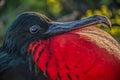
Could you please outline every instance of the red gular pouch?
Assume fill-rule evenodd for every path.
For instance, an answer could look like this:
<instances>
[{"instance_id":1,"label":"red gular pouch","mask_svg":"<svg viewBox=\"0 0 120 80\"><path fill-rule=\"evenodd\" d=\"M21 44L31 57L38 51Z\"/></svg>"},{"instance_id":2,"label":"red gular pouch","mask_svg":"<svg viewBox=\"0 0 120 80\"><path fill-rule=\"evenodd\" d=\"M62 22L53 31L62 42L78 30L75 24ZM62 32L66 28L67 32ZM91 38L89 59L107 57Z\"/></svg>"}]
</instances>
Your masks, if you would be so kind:
<instances>
[{"instance_id":1,"label":"red gular pouch","mask_svg":"<svg viewBox=\"0 0 120 80\"><path fill-rule=\"evenodd\" d=\"M49 80L120 80L120 47L119 45L109 34L104 31L93 26L89 26L84 28L70 31L62 34L56 35L45 40L37 40L30 43L28 50L29 52L31 49L31 54L33 54L34 58L33 56L34 61L42 72L44 76L48 77Z\"/></svg>"},{"instance_id":2,"label":"red gular pouch","mask_svg":"<svg viewBox=\"0 0 120 80\"><path fill-rule=\"evenodd\" d=\"M10 27L7 31L5 39L3 45L0 49L0 80L6 80L20 79L17 77L21 77L21 80L54 80L120 80L120 47L119 43L115 40L107 33L100 29L93 26L91 25L98 24L104 24L111 28L111 24L108 18L104 16L100 15L96 15L79 20L68 22L54 22L45 16L41 14L34 12L25 12L17 17ZM19 76L14 76L17 75Z\"/></svg>"}]
</instances>

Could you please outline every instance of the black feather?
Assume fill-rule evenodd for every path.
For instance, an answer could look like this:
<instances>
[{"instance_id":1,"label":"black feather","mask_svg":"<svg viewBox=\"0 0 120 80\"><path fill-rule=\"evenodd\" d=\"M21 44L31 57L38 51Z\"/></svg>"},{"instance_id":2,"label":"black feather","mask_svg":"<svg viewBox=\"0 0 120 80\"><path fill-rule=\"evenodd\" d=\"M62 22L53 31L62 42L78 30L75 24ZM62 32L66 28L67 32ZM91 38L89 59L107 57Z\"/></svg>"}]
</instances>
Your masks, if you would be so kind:
<instances>
[{"instance_id":1,"label":"black feather","mask_svg":"<svg viewBox=\"0 0 120 80\"><path fill-rule=\"evenodd\" d=\"M36 73L35 75L36 71L34 70L33 66L34 62L31 60L33 60L31 56L27 51L27 48L30 42L39 37L40 38L41 33L45 32L48 27L50 19L49 19L43 15L38 13L30 12L26 12L17 17L15 21L12 24L7 31L3 45L0 49L0 80L47 80L47 79L40 70L36 68L35 69L37 69L37 75ZM29 30L30 27L34 25L39 25L41 29L38 34L31 34Z\"/></svg>"}]
</instances>

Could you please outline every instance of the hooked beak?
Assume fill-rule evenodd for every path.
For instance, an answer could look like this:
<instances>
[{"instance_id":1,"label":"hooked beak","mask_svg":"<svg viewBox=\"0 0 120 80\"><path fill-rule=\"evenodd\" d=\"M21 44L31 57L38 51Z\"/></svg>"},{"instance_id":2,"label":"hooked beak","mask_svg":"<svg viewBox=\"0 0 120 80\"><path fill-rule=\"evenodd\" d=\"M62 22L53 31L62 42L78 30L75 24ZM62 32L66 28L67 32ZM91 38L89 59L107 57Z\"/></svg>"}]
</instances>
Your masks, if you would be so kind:
<instances>
[{"instance_id":1,"label":"hooked beak","mask_svg":"<svg viewBox=\"0 0 120 80\"><path fill-rule=\"evenodd\" d=\"M85 27L96 24L103 24L107 25L111 30L111 24L110 20L106 17L101 15L97 15L93 16L80 20L69 22L61 23L53 22L52 24L44 34L44 35L48 35L46 36L50 35L50 36L59 34L70 31L76 29L84 28Z\"/></svg>"}]
</instances>

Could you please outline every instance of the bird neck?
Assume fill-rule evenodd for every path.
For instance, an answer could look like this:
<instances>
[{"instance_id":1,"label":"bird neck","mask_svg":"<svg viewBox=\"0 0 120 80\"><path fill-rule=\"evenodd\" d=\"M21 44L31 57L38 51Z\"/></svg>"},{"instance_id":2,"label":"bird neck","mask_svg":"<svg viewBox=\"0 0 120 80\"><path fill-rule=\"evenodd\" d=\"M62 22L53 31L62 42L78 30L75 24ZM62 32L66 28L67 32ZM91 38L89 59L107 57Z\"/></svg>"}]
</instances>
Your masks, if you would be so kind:
<instances>
[{"instance_id":1,"label":"bird neck","mask_svg":"<svg viewBox=\"0 0 120 80\"><path fill-rule=\"evenodd\" d=\"M43 55L41 54L45 51L44 50L48 45L49 40L37 40L39 41L34 41L30 43L27 50L30 56L32 53L34 61L36 62L40 57L40 55Z\"/></svg>"},{"instance_id":2,"label":"bird neck","mask_svg":"<svg viewBox=\"0 0 120 80\"><path fill-rule=\"evenodd\" d=\"M5 41L3 45L0 49L0 61L2 61L0 64L1 65L3 66L0 67L1 69L1 67L6 68L4 70L6 69L11 67L14 66L15 67L19 65L28 62L26 61L27 59L27 55L26 57L27 52L26 47L27 49L27 45L28 43L24 45L19 47L15 44L6 42ZM2 64L5 63L10 64L8 65L4 64L6 65ZM3 71L3 70L0 70L2 71Z\"/></svg>"},{"instance_id":3,"label":"bird neck","mask_svg":"<svg viewBox=\"0 0 120 80\"><path fill-rule=\"evenodd\" d=\"M1 48L0 53L0 73L5 71L6 70L10 68L16 67L26 62L20 57L16 55L17 53L16 52L12 53L8 53L9 51L3 49L5 48Z\"/></svg>"},{"instance_id":4,"label":"bird neck","mask_svg":"<svg viewBox=\"0 0 120 80\"><path fill-rule=\"evenodd\" d=\"M29 52L27 52L29 56L27 57L29 57L28 64L29 62L29 67L32 72L36 72L34 73L38 75L39 73L37 72L40 72L41 75L42 71L39 69L38 68L38 64L39 60L43 54L46 49L47 45L48 47L49 40L38 40L31 42L28 46L27 51Z\"/></svg>"},{"instance_id":5,"label":"bird neck","mask_svg":"<svg viewBox=\"0 0 120 80\"><path fill-rule=\"evenodd\" d=\"M27 52L27 47L30 42L31 41L23 42L19 42L21 41L17 42L9 40L8 42L8 40L4 42L2 47L2 51L3 50L12 55L17 55L22 57L26 57L25 56Z\"/></svg>"}]
</instances>

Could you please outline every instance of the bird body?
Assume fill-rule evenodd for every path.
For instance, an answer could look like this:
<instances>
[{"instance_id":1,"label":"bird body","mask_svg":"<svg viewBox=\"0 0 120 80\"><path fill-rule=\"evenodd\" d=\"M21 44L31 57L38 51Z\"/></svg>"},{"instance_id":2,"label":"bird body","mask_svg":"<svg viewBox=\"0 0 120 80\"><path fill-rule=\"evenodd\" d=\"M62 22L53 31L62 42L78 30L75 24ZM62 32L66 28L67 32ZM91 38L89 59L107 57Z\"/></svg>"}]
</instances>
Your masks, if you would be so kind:
<instances>
[{"instance_id":1,"label":"bird body","mask_svg":"<svg viewBox=\"0 0 120 80\"><path fill-rule=\"evenodd\" d=\"M102 30L93 26L94 24L98 24L102 23L107 25L109 26L111 25L108 19L104 16L97 15L89 17L85 19L69 22L64 22L62 23L58 22L54 22L45 16L41 14L33 12L27 12L18 16L7 31L3 45L0 49L0 80L120 80L120 46L118 42L112 38L109 34Z\"/></svg>"}]
</instances>

